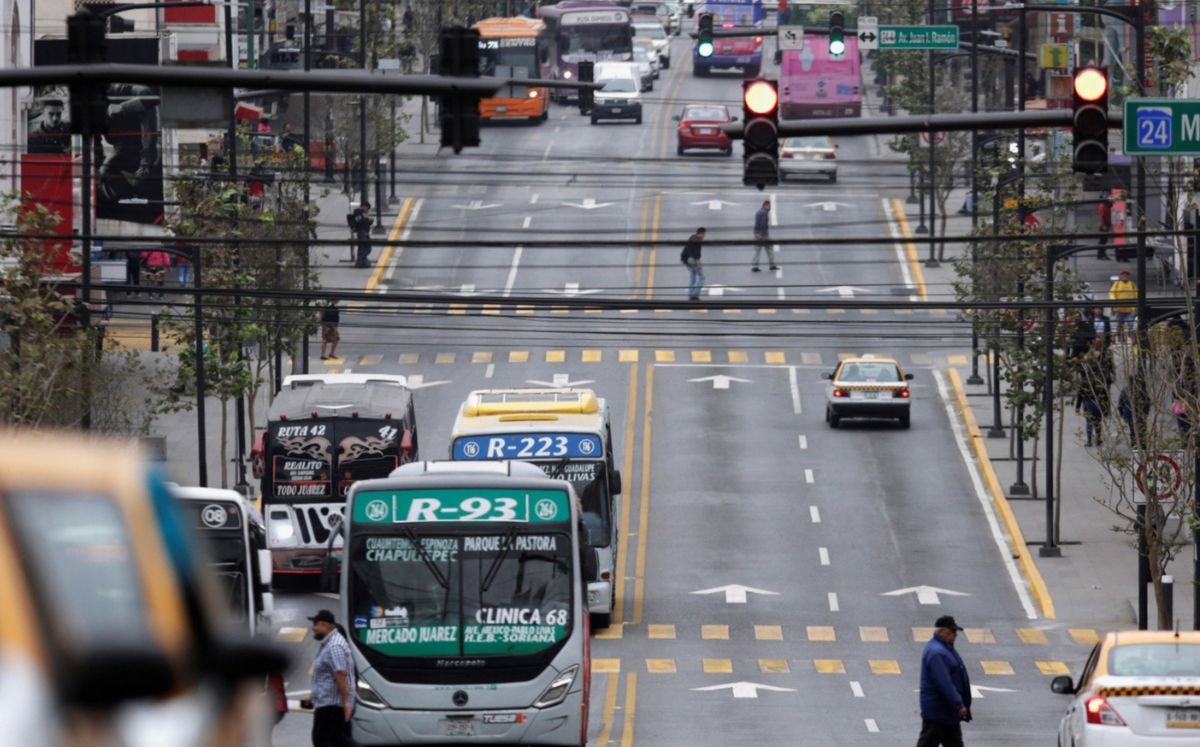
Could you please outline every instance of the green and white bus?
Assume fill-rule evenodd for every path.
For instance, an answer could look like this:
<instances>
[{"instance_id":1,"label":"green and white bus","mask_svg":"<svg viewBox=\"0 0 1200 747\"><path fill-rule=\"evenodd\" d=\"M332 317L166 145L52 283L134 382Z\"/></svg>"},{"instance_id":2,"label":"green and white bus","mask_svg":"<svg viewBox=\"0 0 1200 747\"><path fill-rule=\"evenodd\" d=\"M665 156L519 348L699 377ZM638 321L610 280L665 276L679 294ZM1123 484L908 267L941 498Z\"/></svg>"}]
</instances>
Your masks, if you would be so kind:
<instances>
[{"instance_id":1,"label":"green and white bus","mask_svg":"<svg viewBox=\"0 0 1200 747\"><path fill-rule=\"evenodd\" d=\"M347 621L358 670L354 739L365 745L432 744L585 745L590 687L590 634L584 579L594 572L595 551L581 544L581 513L571 483L547 478L537 466L521 462L419 462L400 466L389 478L358 481L349 492L341 590L342 618Z\"/></svg>"}]
</instances>

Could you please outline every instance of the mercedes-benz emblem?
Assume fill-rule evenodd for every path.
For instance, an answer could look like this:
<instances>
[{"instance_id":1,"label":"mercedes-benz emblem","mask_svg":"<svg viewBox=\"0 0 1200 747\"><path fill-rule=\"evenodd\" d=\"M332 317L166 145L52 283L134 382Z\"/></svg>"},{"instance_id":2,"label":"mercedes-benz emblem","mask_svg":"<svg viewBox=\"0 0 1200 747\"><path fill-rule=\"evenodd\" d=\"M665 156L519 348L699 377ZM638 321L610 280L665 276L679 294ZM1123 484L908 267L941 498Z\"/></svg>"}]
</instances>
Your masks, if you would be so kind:
<instances>
[{"instance_id":1,"label":"mercedes-benz emblem","mask_svg":"<svg viewBox=\"0 0 1200 747\"><path fill-rule=\"evenodd\" d=\"M469 700L469 695L464 691L460 690L453 693L452 698L454 705L461 707L465 707Z\"/></svg>"}]
</instances>

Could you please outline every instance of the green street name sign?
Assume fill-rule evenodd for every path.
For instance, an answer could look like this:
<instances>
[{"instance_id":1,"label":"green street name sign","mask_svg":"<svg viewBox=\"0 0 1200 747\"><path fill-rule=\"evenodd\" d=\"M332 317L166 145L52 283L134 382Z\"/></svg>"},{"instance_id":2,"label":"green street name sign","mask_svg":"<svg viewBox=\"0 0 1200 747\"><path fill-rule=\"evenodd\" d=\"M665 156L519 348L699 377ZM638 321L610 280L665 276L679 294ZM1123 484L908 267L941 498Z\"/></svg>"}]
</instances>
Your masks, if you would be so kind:
<instances>
[{"instance_id":1,"label":"green street name sign","mask_svg":"<svg viewBox=\"0 0 1200 747\"><path fill-rule=\"evenodd\" d=\"M1200 155L1200 99L1161 99L1127 98L1124 103L1123 136L1123 153L1133 156L1167 156Z\"/></svg>"},{"instance_id":2,"label":"green street name sign","mask_svg":"<svg viewBox=\"0 0 1200 747\"><path fill-rule=\"evenodd\" d=\"M878 29L879 39L879 49L907 49L911 50L928 49L957 49L959 45L959 27L952 25L928 25L924 26L880 25Z\"/></svg>"}]
</instances>

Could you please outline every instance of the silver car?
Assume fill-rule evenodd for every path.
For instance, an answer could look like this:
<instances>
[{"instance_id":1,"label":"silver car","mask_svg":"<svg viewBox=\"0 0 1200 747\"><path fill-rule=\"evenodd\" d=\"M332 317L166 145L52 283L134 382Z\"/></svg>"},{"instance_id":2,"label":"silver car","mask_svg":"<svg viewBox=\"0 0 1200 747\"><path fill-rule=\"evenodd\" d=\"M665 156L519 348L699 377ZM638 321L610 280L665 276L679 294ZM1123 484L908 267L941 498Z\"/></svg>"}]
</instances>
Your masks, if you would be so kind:
<instances>
[{"instance_id":1,"label":"silver car","mask_svg":"<svg viewBox=\"0 0 1200 747\"><path fill-rule=\"evenodd\" d=\"M779 175L782 182L789 178L804 176L824 176L831 182L837 182L837 147L829 136L825 135L787 137L782 141L779 151Z\"/></svg>"},{"instance_id":2,"label":"silver car","mask_svg":"<svg viewBox=\"0 0 1200 747\"><path fill-rule=\"evenodd\" d=\"M834 372L822 374L822 378L827 379L825 420L833 428L838 428L843 418L877 418L898 420L901 428L909 428L911 395L908 383L913 377L903 371L899 364L892 358L865 355L842 360Z\"/></svg>"}]
</instances>

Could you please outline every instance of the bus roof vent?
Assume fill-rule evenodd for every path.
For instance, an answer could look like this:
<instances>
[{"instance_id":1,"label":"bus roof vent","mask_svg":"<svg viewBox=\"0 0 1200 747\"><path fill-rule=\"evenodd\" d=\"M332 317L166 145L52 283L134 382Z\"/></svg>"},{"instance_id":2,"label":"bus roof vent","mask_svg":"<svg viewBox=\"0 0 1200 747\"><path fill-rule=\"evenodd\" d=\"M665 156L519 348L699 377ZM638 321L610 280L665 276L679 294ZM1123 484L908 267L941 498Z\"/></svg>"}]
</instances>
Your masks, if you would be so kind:
<instances>
[{"instance_id":1,"label":"bus roof vent","mask_svg":"<svg viewBox=\"0 0 1200 747\"><path fill-rule=\"evenodd\" d=\"M470 394L464 406L464 415L472 417L510 415L524 413L592 414L599 412L599 400L592 389L498 389L474 391Z\"/></svg>"}]
</instances>

